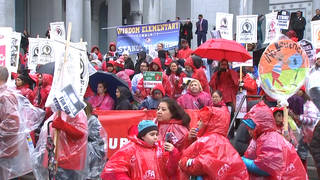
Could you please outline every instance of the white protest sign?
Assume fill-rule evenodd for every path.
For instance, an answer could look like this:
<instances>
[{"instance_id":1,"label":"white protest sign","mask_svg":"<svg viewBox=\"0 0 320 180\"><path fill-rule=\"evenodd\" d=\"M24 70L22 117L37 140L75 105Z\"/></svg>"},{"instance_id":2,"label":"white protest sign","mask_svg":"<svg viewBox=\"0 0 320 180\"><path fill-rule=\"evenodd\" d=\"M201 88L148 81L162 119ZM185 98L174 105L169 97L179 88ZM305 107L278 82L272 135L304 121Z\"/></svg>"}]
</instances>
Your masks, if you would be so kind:
<instances>
[{"instance_id":1,"label":"white protest sign","mask_svg":"<svg viewBox=\"0 0 320 180\"><path fill-rule=\"evenodd\" d=\"M9 67L11 58L11 52L10 54L11 46L11 40L12 28L8 27L0 27L0 66L4 66Z\"/></svg>"},{"instance_id":2,"label":"white protest sign","mask_svg":"<svg viewBox=\"0 0 320 180\"><path fill-rule=\"evenodd\" d=\"M278 12L277 15L277 26L281 29L287 29L289 28L290 18L290 13L288 11L282 10Z\"/></svg>"},{"instance_id":3,"label":"white protest sign","mask_svg":"<svg viewBox=\"0 0 320 180\"><path fill-rule=\"evenodd\" d=\"M257 20L258 16L256 15L240 15L242 16L237 16L237 32L236 41L240 43L256 43L257 41Z\"/></svg>"},{"instance_id":4,"label":"white protest sign","mask_svg":"<svg viewBox=\"0 0 320 180\"><path fill-rule=\"evenodd\" d=\"M309 67L312 67L314 65L316 58L316 51L313 46L311 42L307 40L303 39L298 42L299 44L306 53L308 57L309 61Z\"/></svg>"},{"instance_id":5,"label":"white protest sign","mask_svg":"<svg viewBox=\"0 0 320 180\"><path fill-rule=\"evenodd\" d=\"M243 103L237 116L238 119L239 117L239 119L244 117L246 115L247 111L247 106L246 97ZM246 90L242 90L242 92L239 92L236 96L236 108L239 108L241 101L242 98L247 95L247 91Z\"/></svg>"},{"instance_id":6,"label":"white protest sign","mask_svg":"<svg viewBox=\"0 0 320 180\"><path fill-rule=\"evenodd\" d=\"M233 27L233 14L223 13L218 13L220 12L216 13L216 29L220 31L221 37L224 39L233 40L233 35L232 31Z\"/></svg>"},{"instance_id":7,"label":"white protest sign","mask_svg":"<svg viewBox=\"0 0 320 180\"><path fill-rule=\"evenodd\" d=\"M28 59L28 69L35 70L38 62L39 48L39 43L38 38L29 38L29 42Z\"/></svg>"},{"instance_id":8,"label":"white protest sign","mask_svg":"<svg viewBox=\"0 0 320 180\"><path fill-rule=\"evenodd\" d=\"M66 62L64 61L65 47L65 41L54 41L53 45L54 49L55 69L52 87L50 92L46 104L46 108L53 104L53 99L56 93L61 91L65 87L70 84L72 84L78 96L82 99L88 84L89 75L88 68L88 61L86 58L86 48L85 43L81 42L82 43L70 43L69 49Z\"/></svg>"},{"instance_id":9,"label":"white protest sign","mask_svg":"<svg viewBox=\"0 0 320 180\"><path fill-rule=\"evenodd\" d=\"M39 42L38 44L39 50L37 65L41 64L40 65L55 61L54 60L53 43L53 41L49 39L40 38L37 38Z\"/></svg>"},{"instance_id":10,"label":"white protest sign","mask_svg":"<svg viewBox=\"0 0 320 180\"><path fill-rule=\"evenodd\" d=\"M64 22L54 22L50 23L50 39L56 39L56 38L64 40L66 39L66 34L65 29Z\"/></svg>"},{"instance_id":11,"label":"white protest sign","mask_svg":"<svg viewBox=\"0 0 320 180\"><path fill-rule=\"evenodd\" d=\"M278 27L277 26L277 13L275 12L273 12L265 15L266 19L266 23L265 38L264 44L267 44L273 41L273 39L275 39L279 31L280 31Z\"/></svg>"},{"instance_id":12,"label":"white protest sign","mask_svg":"<svg viewBox=\"0 0 320 180\"><path fill-rule=\"evenodd\" d=\"M312 35L311 37L312 43L315 48L316 49L320 48L320 20L316 20L318 21L311 21L311 35Z\"/></svg>"},{"instance_id":13,"label":"white protest sign","mask_svg":"<svg viewBox=\"0 0 320 180\"><path fill-rule=\"evenodd\" d=\"M54 104L55 105L51 106L53 111L56 112L57 110L61 110L65 112L67 114L72 117L75 117L81 110L85 108L85 103L81 100L82 98L78 96L73 87L71 84L69 84L60 91L57 91L53 100Z\"/></svg>"},{"instance_id":14,"label":"white protest sign","mask_svg":"<svg viewBox=\"0 0 320 180\"><path fill-rule=\"evenodd\" d=\"M12 31L11 38L11 47L10 51L11 57L10 64L8 68L10 72L17 72L19 64L19 59L20 45L21 37L21 33L13 32Z\"/></svg>"}]
</instances>

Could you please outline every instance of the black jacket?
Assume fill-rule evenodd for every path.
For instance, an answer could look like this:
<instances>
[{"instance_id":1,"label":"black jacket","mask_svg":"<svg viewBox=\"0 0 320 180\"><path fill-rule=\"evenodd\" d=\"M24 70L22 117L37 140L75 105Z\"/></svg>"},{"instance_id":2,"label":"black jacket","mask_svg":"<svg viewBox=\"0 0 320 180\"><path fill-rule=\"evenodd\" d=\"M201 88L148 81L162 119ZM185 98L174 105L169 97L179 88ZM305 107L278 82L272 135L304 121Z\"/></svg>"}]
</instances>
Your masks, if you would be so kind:
<instances>
[{"instance_id":1,"label":"black jacket","mask_svg":"<svg viewBox=\"0 0 320 180\"><path fill-rule=\"evenodd\" d=\"M127 87L119 86L118 88L120 91L120 98L117 98L115 106L115 110L131 110L133 109L132 105L129 100L130 98L130 96L132 96L130 91Z\"/></svg>"}]
</instances>

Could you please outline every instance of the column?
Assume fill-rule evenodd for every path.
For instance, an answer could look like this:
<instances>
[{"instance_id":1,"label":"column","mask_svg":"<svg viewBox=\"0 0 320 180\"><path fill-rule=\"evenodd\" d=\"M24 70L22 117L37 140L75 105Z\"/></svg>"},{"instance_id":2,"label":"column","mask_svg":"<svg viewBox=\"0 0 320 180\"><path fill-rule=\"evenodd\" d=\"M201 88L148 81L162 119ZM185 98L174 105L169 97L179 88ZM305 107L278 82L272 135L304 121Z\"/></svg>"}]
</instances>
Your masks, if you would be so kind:
<instances>
[{"instance_id":1,"label":"column","mask_svg":"<svg viewBox=\"0 0 320 180\"><path fill-rule=\"evenodd\" d=\"M116 30L115 28L111 28L110 27L122 26L122 1L118 0L108 0L108 5L107 3L108 9L107 26L109 27L110 29L107 30L107 38L108 44L112 41L116 41L117 36L116 35Z\"/></svg>"},{"instance_id":2,"label":"column","mask_svg":"<svg viewBox=\"0 0 320 180\"><path fill-rule=\"evenodd\" d=\"M156 23L160 22L160 5L161 7L160 2L162 0L147 0L149 1L144 1L143 6L143 24L149 24Z\"/></svg>"},{"instance_id":3,"label":"column","mask_svg":"<svg viewBox=\"0 0 320 180\"><path fill-rule=\"evenodd\" d=\"M62 0L56 0L52 1L53 8L52 6L53 12L53 22L59 22L63 21L62 10Z\"/></svg>"},{"instance_id":4,"label":"column","mask_svg":"<svg viewBox=\"0 0 320 180\"><path fill-rule=\"evenodd\" d=\"M84 17L83 15L84 20L83 29L83 40L87 42L88 43L87 45L88 49L91 49L91 0L84 0L84 6L83 4L84 10L83 8Z\"/></svg>"},{"instance_id":5,"label":"column","mask_svg":"<svg viewBox=\"0 0 320 180\"><path fill-rule=\"evenodd\" d=\"M67 33L68 23L71 22L72 24L71 41L75 42L79 42L81 37L82 39L83 37L83 1L81 0L67 0L66 3L66 31Z\"/></svg>"},{"instance_id":6,"label":"column","mask_svg":"<svg viewBox=\"0 0 320 180\"><path fill-rule=\"evenodd\" d=\"M142 24L142 14L143 4L143 0L131 0L130 3L130 15L132 16L133 24Z\"/></svg>"},{"instance_id":7,"label":"column","mask_svg":"<svg viewBox=\"0 0 320 180\"><path fill-rule=\"evenodd\" d=\"M0 0L0 19L1 19L0 23L0 27L13 27L11 28L15 29L15 0Z\"/></svg>"}]
</instances>

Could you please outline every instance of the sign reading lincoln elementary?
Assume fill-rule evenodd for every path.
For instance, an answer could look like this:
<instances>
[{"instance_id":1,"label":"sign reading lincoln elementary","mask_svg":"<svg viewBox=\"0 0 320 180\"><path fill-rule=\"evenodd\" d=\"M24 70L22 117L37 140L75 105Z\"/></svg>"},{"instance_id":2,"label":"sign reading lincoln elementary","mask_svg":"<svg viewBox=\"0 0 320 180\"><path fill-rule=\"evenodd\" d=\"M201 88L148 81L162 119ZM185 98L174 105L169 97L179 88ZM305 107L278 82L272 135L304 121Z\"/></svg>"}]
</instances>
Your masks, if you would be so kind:
<instances>
[{"instance_id":1,"label":"sign reading lincoln elementary","mask_svg":"<svg viewBox=\"0 0 320 180\"><path fill-rule=\"evenodd\" d=\"M178 46L179 40L179 29L180 24L177 20L173 22L154 24L138 25L122 26L117 28L117 47L120 54L124 51L128 51L131 53L137 53L141 51L145 51L150 54L155 50L158 43L163 43L166 50L174 48Z\"/></svg>"}]
</instances>

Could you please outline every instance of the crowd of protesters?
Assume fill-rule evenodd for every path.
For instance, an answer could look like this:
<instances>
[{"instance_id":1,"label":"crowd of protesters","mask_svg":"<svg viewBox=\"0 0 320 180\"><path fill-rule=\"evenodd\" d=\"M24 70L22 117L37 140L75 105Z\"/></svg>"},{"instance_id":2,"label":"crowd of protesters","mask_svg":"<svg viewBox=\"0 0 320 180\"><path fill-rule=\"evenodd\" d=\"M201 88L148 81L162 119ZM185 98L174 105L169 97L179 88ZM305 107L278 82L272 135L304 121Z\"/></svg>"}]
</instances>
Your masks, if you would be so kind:
<instances>
[{"instance_id":1,"label":"crowd of protesters","mask_svg":"<svg viewBox=\"0 0 320 180\"><path fill-rule=\"evenodd\" d=\"M45 170L48 166L45 162L49 153L46 147L47 133L57 128L60 132L59 144L61 148L56 179L94 179L100 177L105 180L156 179L219 179L308 179L306 163L309 150L313 157L320 177L320 141L315 137L319 132L313 133L314 129L319 130L318 122L320 118L319 111L306 92L304 86L288 100L289 116L296 128L302 128L302 136L299 140L294 134L294 127L290 126L288 132L284 130L284 109L277 106L277 100L271 98L261 89L257 73L257 67L247 67L243 69L243 81L240 81L240 73L231 67L231 63L226 60L221 60L216 65L193 54L190 47L192 24L187 20L180 33L180 49L172 53L164 49L164 44L158 43L156 51L157 56L153 58L143 51L138 53L135 61L127 50L119 54L115 41L109 44L107 53L103 55L98 46L93 46L88 56L91 64L97 70L114 74L125 82L129 88L121 86L116 87L115 100L107 91L108 84L103 82L97 84L97 89L88 88L85 97L88 106L73 119L62 112L54 112L44 105L51 89L52 75L43 73L31 74L26 71L26 58L21 57L22 70L11 75L15 80L16 90L28 99L33 106L43 110L46 120L39 124L39 128L29 131L35 145L35 153L32 159L36 162L34 174L40 179L48 175ZM122 147L107 161L105 151L106 135L97 117L92 113L96 110L152 110L156 110L156 120L142 120L135 128L134 133L129 136L129 143ZM6 148L9 139L15 138L7 127L19 123L19 118L15 93L6 86L9 70L0 66L0 144L0 177L7 179L11 173L6 170L3 160L10 161L15 155L12 145ZM240 123L235 136L228 133L235 110L236 96L240 88L246 89L249 95L261 95L261 101L255 98L248 99L248 105L254 103ZM151 88L145 88L143 74L147 71L161 72L162 82ZM206 40L208 22L200 14L196 32L199 45ZM190 118L185 109L199 110L199 117L197 127L190 127ZM304 29L294 28L286 34L291 39L296 41L302 39ZM312 72L320 72L320 53L318 53ZM298 12L296 21L304 21ZM251 51L255 48L255 44L249 44ZM315 18L319 18L319 9ZM50 127L49 121L54 121ZM89 169L86 173L82 169Z\"/></svg>"}]
</instances>

